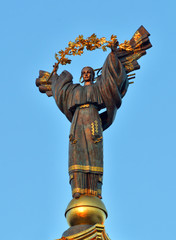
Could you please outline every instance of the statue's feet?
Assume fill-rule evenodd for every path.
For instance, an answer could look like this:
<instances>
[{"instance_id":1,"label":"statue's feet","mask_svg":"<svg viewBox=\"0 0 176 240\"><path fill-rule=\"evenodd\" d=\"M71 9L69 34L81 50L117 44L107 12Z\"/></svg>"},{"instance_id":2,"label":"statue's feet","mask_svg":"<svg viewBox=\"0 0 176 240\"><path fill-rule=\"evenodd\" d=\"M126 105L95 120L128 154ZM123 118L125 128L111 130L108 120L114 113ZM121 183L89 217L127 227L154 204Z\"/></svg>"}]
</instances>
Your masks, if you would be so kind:
<instances>
[{"instance_id":1,"label":"statue's feet","mask_svg":"<svg viewBox=\"0 0 176 240\"><path fill-rule=\"evenodd\" d=\"M74 192L73 198L78 199L79 198L81 194L77 192L75 194Z\"/></svg>"}]
</instances>

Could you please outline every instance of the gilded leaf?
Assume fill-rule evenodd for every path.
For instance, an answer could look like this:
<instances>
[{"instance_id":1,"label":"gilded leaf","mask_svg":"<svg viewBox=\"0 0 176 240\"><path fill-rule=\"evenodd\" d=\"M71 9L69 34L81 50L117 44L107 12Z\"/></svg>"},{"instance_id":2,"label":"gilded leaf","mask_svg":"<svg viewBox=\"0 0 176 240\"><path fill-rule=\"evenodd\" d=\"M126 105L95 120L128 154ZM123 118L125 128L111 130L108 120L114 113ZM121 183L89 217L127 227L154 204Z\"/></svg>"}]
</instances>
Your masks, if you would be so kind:
<instances>
[{"instance_id":1,"label":"gilded leaf","mask_svg":"<svg viewBox=\"0 0 176 240\"><path fill-rule=\"evenodd\" d=\"M102 50L104 51L108 51L107 50L106 46L102 46Z\"/></svg>"},{"instance_id":2,"label":"gilded leaf","mask_svg":"<svg viewBox=\"0 0 176 240\"><path fill-rule=\"evenodd\" d=\"M91 39L95 39L96 38L96 34L94 32L90 37Z\"/></svg>"},{"instance_id":3,"label":"gilded leaf","mask_svg":"<svg viewBox=\"0 0 176 240\"><path fill-rule=\"evenodd\" d=\"M69 41L68 46L70 47L74 46L74 42Z\"/></svg>"},{"instance_id":4,"label":"gilded leaf","mask_svg":"<svg viewBox=\"0 0 176 240\"><path fill-rule=\"evenodd\" d=\"M115 35L111 35L111 40L116 39L117 39L117 36Z\"/></svg>"}]
</instances>

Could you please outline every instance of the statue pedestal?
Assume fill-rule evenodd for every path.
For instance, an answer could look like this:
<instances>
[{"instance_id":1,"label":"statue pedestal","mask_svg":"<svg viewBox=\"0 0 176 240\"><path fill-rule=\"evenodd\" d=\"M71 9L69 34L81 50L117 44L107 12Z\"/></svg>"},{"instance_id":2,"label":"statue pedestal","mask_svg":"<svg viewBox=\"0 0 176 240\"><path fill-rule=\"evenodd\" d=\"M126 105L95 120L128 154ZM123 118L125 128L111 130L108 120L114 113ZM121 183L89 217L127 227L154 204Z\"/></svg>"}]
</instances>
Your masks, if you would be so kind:
<instances>
[{"instance_id":1,"label":"statue pedestal","mask_svg":"<svg viewBox=\"0 0 176 240\"><path fill-rule=\"evenodd\" d=\"M65 212L65 216L69 225L69 226L86 225L90 225L92 226L96 224L101 224L103 225L108 215L104 203L97 197L95 196L83 195L77 199L75 199L73 198L68 205L66 210Z\"/></svg>"},{"instance_id":2,"label":"statue pedestal","mask_svg":"<svg viewBox=\"0 0 176 240\"><path fill-rule=\"evenodd\" d=\"M85 239L90 240L110 240L110 239L107 234L106 234L104 225L100 224L95 224L95 225L85 230L73 235L67 236L66 237L64 236L60 239L56 239L59 240L87 240ZM69 231L68 229L66 232Z\"/></svg>"},{"instance_id":3,"label":"statue pedestal","mask_svg":"<svg viewBox=\"0 0 176 240\"><path fill-rule=\"evenodd\" d=\"M72 199L68 205L66 210L65 212L65 216L70 227L69 229L64 232L62 238L59 240L77 240L75 239L84 240L110 240L105 231L104 226L105 219L106 219L108 215L104 203L98 197L94 196L87 195L83 195L76 199Z\"/></svg>"}]
</instances>

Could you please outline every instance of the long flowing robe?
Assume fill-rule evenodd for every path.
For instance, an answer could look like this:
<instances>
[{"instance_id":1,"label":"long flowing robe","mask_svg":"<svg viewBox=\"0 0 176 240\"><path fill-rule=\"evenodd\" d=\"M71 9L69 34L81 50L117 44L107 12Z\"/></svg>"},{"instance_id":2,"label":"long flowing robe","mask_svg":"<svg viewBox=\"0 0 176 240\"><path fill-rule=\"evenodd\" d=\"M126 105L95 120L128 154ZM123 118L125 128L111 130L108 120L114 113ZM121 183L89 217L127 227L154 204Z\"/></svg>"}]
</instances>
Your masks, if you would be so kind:
<instances>
[{"instance_id":1,"label":"long flowing robe","mask_svg":"<svg viewBox=\"0 0 176 240\"><path fill-rule=\"evenodd\" d=\"M87 86L82 86L79 84L73 84L72 80L72 76L68 71L63 71L60 76L56 75L52 76L52 90L56 103L59 108L66 116L71 123L71 127L69 139L69 169L70 181L72 188L72 194L78 192L81 194L91 194L97 196L101 195L101 190L103 170L103 135L102 137L103 130L107 129L112 123L115 117L116 111L121 105L121 100L128 88L128 81L126 73L121 63L118 59L115 53L111 52L108 56L103 66L101 75L94 84ZM107 110L99 115L99 111L104 108Z\"/></svg>"}]
</instances>

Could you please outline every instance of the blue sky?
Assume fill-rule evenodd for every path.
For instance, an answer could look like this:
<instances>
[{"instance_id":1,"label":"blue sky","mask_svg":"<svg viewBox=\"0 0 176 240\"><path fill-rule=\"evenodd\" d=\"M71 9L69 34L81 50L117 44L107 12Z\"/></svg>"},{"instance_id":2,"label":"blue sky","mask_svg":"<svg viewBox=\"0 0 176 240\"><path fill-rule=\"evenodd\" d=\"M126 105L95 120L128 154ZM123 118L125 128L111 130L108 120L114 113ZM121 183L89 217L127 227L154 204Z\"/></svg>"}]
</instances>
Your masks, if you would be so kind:
<instances>
[{"instance_id":1,"label":"blue sky","mask_svg":"<svg viewBox=\"0 0 176 240\"><path fill-rule=\"evenodd\" d=\"M0 165L0 187L1 191L0 206L0 225L1 239L6 240L49 240L60 238L62 234L68 227L64 214L67 205L71 199L71 192L68 180L67 168L68 162L68 139L70 124L56 106L54 100L39 93L34 84L40 70L51 71L55 60L54 53L65 48L70 40L74 40L80 33L87 37L94 33L99 37L109 38L112 34L117 35L119 42L130 39L136 30L142 25L151 33L151 42L153 46L139 62L141 69L136 72L135 84L131 85L121 107L117 113L115 121L111 127L104 132L104 163L105 169L103 191L103 200L107 208L109 216L105 223L106 230L111 239L128 240L176 240L176 176L175 172L176 164L176 146L175 142L176 124L175 101L176 103L175 56L176 23L175 14L176 4L174 0L162 1L150 1L144 2L137 0L132 1L128 0L124 1L111 0L107 1L92 0L86 1L77 0L73 1L46 0L26 1L17 0L2 2L0 18L1 34L0 43L1 49L0 60L1 72ZM71 72L74 77L74 82L78 82L81 70L83 66L89 65L95 68L101 67L108 53L98 50L94 52L86 52L82 57L72 57L72 65L62 66L58 72L65 69Z\"/></svg>"}]
</instances>

